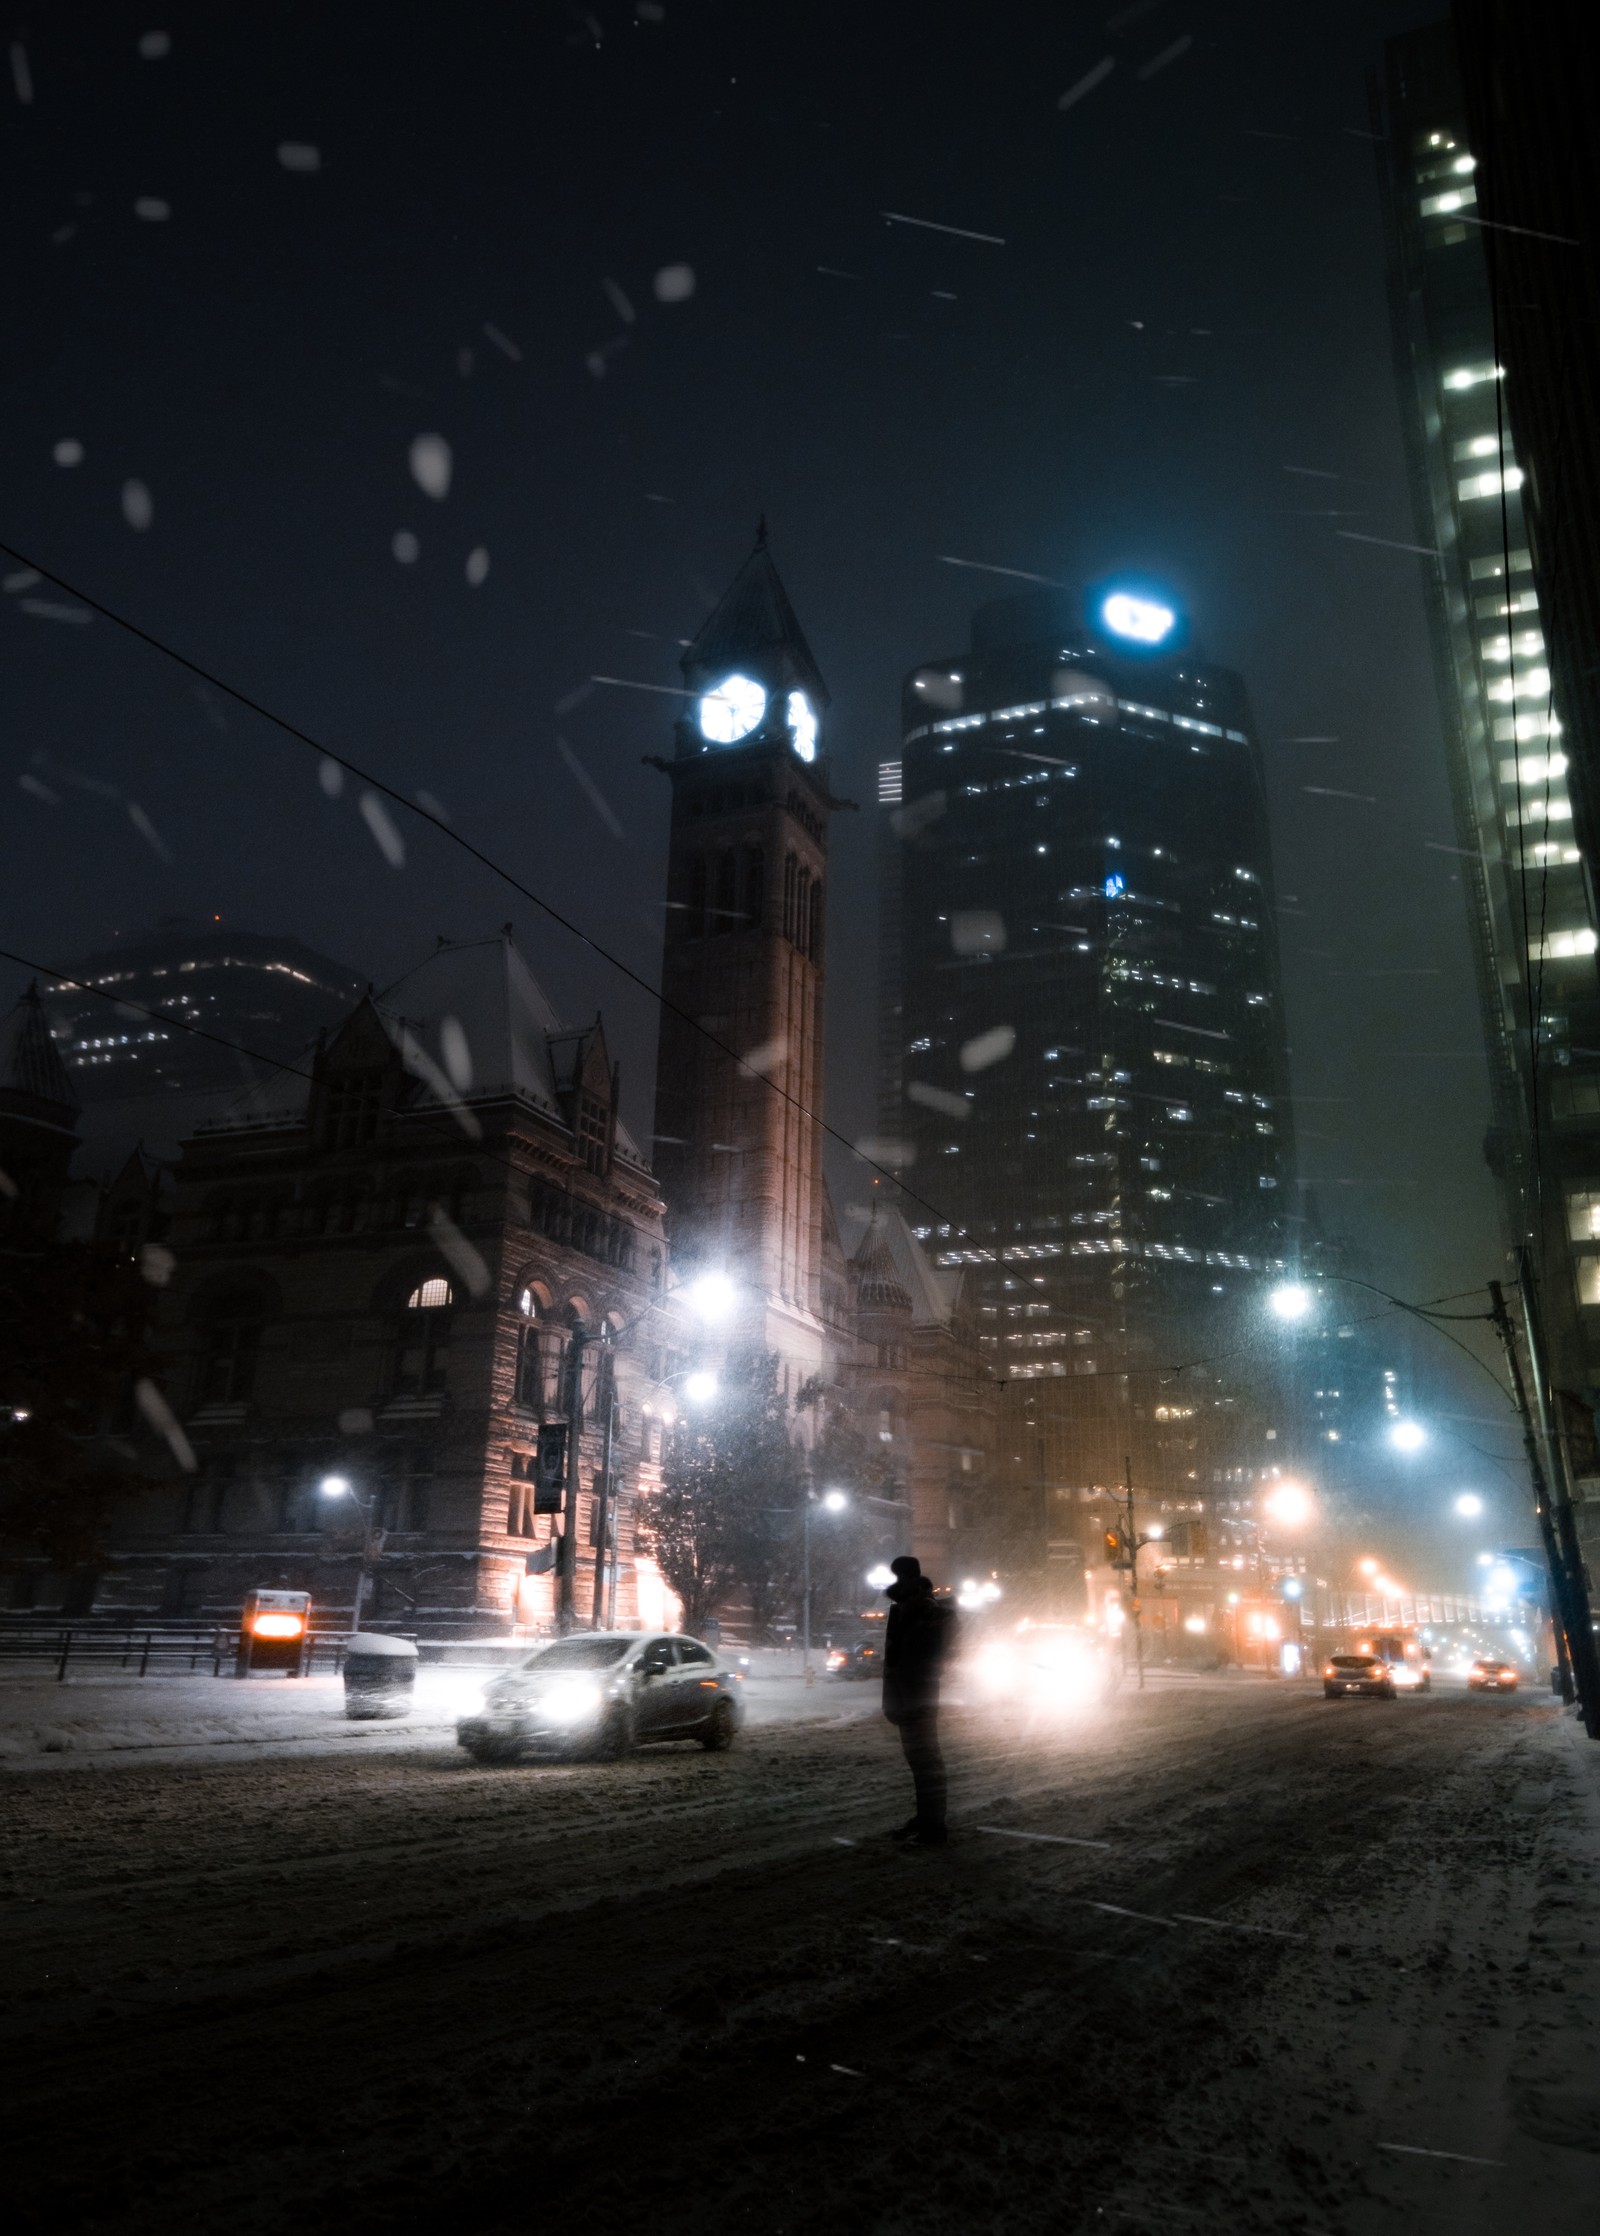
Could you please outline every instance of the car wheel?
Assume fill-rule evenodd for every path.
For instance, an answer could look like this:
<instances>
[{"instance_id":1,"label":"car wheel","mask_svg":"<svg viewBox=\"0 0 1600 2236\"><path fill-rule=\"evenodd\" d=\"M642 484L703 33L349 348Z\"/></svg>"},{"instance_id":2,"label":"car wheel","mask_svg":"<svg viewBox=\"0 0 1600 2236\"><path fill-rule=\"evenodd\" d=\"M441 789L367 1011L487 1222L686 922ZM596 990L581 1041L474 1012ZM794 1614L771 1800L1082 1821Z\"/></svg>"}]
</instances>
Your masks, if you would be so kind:
<instances>
[{"instance_id":1,"label":"car wheel","mask_svg":"<svg viewBox=\"0 0 1600 2236\"><path fill-rule=\"evenodd\" d=\"M603 1760L621 1760L633 1751L637 1738L635 1722L631 1710L619 1706L611 1715L602 1729L594 1749L596 1756Z\"/></svg>"},{"instance_id":2,"label":"car wheel","mask_svg":"<svg viewBox=\"0 0 1600 2236\"><path fill-rule=\"evenodd\" d=\"M462 1742L465 1750L474 1761L481 1765L507 1764L516 1758L515 1746L505 1741L480 1740L473 1742Z\"/></svg>"},{"instance_id":3,"label":"car wheel","mask_svg":"<svg viewBox=\"0 0 1600 2236\"><path fill-rule=\"evenodd\" d=\"M1431 1673L1425 1673L1421 1680L1419 1688L1421 1692L1426 1693L1431 1691Z\"/></svg>"},{"instance_id":4,"label":"car wheel","mask_svg":"<svg viewBox=\"0 0 1600 2236\"><path fill-rule=\"evenodd\" d=\"M1379 1687L1379 1697L1391 1701L1395 1700L1397 1696L1396 1689L1391 1683Z\"/></svg>"},{"instance_id":5,"label":"car wheel","mask_svg":"<svg viewBox=\"0 0 1600 2236\"><path fill-rule=\"evenodd\" d=\"M733 1743L736 1730L736 1720L731 1703L722 1698L715 1704L700 1736L700 1743L706 1751L726 1751Z\"/></svg>"},{"instance_id":6,"label":"car wheel","mask_svg":"<svg viewBox=\"0 0 1600 2236\"><path fill-rule=\"evenodd\" d=\"M1334 1685L1325 1684L1324 1689L1324 1695L1326 1699L1334 1699L1340 1696L1338 1690Z\"/></svg>"}]
</instances>

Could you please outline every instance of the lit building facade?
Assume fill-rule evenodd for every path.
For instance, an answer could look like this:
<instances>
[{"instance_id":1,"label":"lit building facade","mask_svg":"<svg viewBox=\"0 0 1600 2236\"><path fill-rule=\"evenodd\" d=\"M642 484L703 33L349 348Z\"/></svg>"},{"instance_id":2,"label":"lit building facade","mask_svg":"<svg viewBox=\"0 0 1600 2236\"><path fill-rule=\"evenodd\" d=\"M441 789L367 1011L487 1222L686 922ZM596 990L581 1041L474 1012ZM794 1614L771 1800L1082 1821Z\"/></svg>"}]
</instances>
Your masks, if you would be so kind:
<instances>
[{"instance_id":1,"label":"lit building facade","mask_svg":"<svg viewBox=\"0 0 1600 2236\"><path fill-rule=\"evenodd\" d=\"M1418 543L1425 544L1435 660L1491 1076L1492 1108L1487 1153L1498 1182L1508 1242L1531 1244L1540 1268L1554 1388L1592 1407L1600 1393L1600 975L1591 861L1586 859L1570 781L1595 762L1551 659L1531 529L1537 487L1551 508L1564 469L1558 452L1524 458L1512 439L1519 371L1511 332L1499 320L1478 204L1477 169L1451 29L1442 24L1391 42L1385 53L1382 163L1399 393L1408 445Z\"/></svg>"},{"instance_id":2,"label":"lit building facade","mask_svg":"<svg viewBox=\"0 0 1600 2236\"><path fill-rule=\"evenodd\" d=\"M273 1063L298 1061L319 1030L335 1026L364 989L359 975L293 938L180 919L167 920L67 966L41 989L56 1042L79 1099L85 1103L234 1091L264 1070L253 1054ZM165 1011L182 1021L172 1027L141 1012Z\"/></svg>"},{"instance_id":3,"label":"lit building facade","mask_svg":"<svg viewBox=\"0 0 1600 2236\"><path fill-rule=\"evenodd\" d=\"M1181 619L1155 597L1097 597L1086 628L1077 602L1047 593L1006 600L977 614L970 651L917 668L905 684L902 755L880 772L888 837L880 1131L926 1208L907 1209L939 1265L970 1269L985 1352L1007 1384L1029 1385L1014 1463L1065 1499L1120 1481L1127 1457L1143 1481L1210 1483L1237 1452L1238 1400L1203 1373L1175 1397L1150 1370L1212 1352L1292 1254L1295 1176L1268 822L1260 757L1242 680L1185 647Z\"/></svg>"}]
</instances>

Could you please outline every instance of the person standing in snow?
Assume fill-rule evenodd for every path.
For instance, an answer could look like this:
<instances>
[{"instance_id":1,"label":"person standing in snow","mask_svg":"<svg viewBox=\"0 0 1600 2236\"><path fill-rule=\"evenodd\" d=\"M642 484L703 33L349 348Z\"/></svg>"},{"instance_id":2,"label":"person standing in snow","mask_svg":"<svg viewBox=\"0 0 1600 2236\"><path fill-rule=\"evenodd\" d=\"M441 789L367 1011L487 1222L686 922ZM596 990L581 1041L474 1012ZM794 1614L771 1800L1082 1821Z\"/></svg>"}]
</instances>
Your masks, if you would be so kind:
<instances>
[{"instance_id":1,"label":"person standing in snow","mask_svg":"<svg viewBox=\"0 0 1600 2236\"><path fill-rule=\"evenodd\" d=\"M891 1605L884 1648L883 1714L897 1729L914 1784L916 1813L891 1836L905 1843L931 1847L946 1844L947 1777L939 1741L938 1723L941 1674L954 1642L954 1611L936 1597L915 1556L901 1555L890 1563L895 1580L885 1591Z\"/></svg>"}]
</instances>

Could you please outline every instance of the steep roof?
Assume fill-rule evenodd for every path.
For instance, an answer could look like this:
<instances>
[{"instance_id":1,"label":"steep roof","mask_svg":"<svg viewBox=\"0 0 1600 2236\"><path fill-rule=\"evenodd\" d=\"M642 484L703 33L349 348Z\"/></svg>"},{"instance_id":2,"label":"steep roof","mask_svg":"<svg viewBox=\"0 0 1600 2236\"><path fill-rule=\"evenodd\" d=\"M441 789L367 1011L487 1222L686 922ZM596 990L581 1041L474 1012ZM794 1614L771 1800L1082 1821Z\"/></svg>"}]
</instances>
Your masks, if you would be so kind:
<instances>
[{"instance_id":1,"label":"steep roof","mask_svg":"<svg viewBox=\"0 0 1600 2236\"><path fill-rule=\"evenodd\" d=\"M763 522L757 544L682 657L682 668L691 682L738 667L748 667L769 682L804 684L819 707L827 704L830 696L767 547Z\"/></svg>"},{"instance_id":2,"label":"steep roof","mask_svg":"<svg viewBox=\"0 0 1600 2236\"><path fill-rule=\"evenodd\" d=\"M513 1094L565 1125L561 1096L567 1090L575 1040L579 1057L602 1037L598 1022L575 1035L566 1031L508 928L488 937L460 942L440 940L431 955L370 999L367 1015L382 1026L415 1082L410 1107L486 1101ZM300 1123L306 1107L313 1052L306 1052L296 1068L239 1097L220 1124L229 1127ZM618 1153L641 1168L647 1162L619 1119L615 1136ZM555 1071L558 1049L563 1071Z\"/></svg>"},{"instance_id":3,"label":"steep roof","mask_svg":"<svg viewBox=\"0 0 1600 2236\"><path fill-rule=\"evenodd\" d=\"M913 1327L949 1326L962 1288L960 1269L937 1269L898 1208L892 1205L875 1203L857 1243L857 1256L876 1232L875 1248L882 1246L910 1304Z\"/></svg>"},{"instance_id":4,"label":"steep roof","mask_svg":"<svg viewBox=\"0 0 1600 2236\"><path fill-rule=\"evenodd\" d=\"M32 982L18 1000L0 1032L0 1092L29 1102L55 1106L61 1122L68 1121L81 1107L54 1041L36 982Z\"/></svg>"},{"instance_id":5,"label":"steep roof","mask_svg":"<svg viewBox=\"0 0 1600 2236\"><path fill-rule=\"evenodd\" d=\"M859 1307L867 1311L891 1309L909 1312L913 1308L911 1295L898 1270L881 1207L874 1205L867 1227L851 1261L859 1277L857 1294Z\"/></svg>"}]
</instances>

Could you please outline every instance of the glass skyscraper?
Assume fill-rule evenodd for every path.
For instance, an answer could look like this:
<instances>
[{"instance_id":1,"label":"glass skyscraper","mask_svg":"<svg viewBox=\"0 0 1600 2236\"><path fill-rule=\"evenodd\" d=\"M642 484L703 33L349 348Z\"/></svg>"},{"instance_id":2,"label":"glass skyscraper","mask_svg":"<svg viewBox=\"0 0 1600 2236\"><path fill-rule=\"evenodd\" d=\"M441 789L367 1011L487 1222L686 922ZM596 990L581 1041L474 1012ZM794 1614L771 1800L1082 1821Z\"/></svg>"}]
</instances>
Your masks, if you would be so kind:
<instances>
[{"instance_id":1,"label":"glass skyscraper","mask_svg":"<svg viewBox=\"0 0 1600 2236\"><path fill-rule=\"evenodd\" d=\"M1418 539L1426 551L1436 664L1494 1097L1487 1151L1499 1185L1509 1243L1530 1243L1540 1268L1553 1383L1574 1476L1590 1476L1589 1538L1596 1512L1592 1425L1573 1441L1570 1428L1600 1397L1600 980L1591 871L1579 842L1570 783L1593 759L1554 673L1538 583L1542 561L1530 529L1535 496L1559 510L1563 455L1518 456L1511 432L1519 369L1514 343L1526 319L1503 321L1478 207L1475 156L1451 27L1443 23L1389 43L1379 105L1393 324Z\"/></svg>"},{"instance_id":2,"label":"glass skyscraper","mask_svg":"<svg viewBox=\"0 0 1600 2236\"><path fill-rule=\"evenodd\" d=\"M1152 1489L1208 1485L1235 1451L1236 1400L1213 1371L1174 1384L1160 1368L1215 1359L1248 1340L1264 1284L1294 1258L1298 1211L1268 823L1260 755L1241 678L1199 656L1170 600L1117 588L1083 603L1049 591L1010 598L978 611L970 651L921 665L905 682L902 755L879 770L885 853L880 1130L916 1198L907 1211L939 1264L972 1270L986 1355L1008 1382L1032 1383L1030 1467L1069 1492L1120 1481L1125 1458Z\"/></svg>"}]
</instances>

